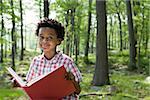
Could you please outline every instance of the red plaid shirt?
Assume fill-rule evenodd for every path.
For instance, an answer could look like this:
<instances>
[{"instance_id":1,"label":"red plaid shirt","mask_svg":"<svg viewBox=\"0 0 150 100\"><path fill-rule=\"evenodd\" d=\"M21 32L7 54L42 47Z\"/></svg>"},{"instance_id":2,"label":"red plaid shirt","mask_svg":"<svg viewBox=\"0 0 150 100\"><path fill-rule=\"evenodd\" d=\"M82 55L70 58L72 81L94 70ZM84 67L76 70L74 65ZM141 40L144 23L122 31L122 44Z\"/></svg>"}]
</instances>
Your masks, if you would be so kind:
<instances>
[{"instance_id":1,"label":"red plaid shirt","mask_svg":"<svg viewBox=\"0 0 150 100\"><path fill-rule=\"evenodd\" d=\"M33 79L34 78L47 73L52 71L59 67L64 66L66 69L68 73L69 71L72 72L75 77L75 80L78 82L80 82L82 79L81 73L80 72L76 66L71 58L66 55L61 53L62 52L58 52L51 60L47 60L44 56L44 54L34 57L34 58L31 63L28 73L26 77L27 82ZM78 100L78 95L70 95L65 97L64 96L63 100Z\"/></svg>"}]
</instances>

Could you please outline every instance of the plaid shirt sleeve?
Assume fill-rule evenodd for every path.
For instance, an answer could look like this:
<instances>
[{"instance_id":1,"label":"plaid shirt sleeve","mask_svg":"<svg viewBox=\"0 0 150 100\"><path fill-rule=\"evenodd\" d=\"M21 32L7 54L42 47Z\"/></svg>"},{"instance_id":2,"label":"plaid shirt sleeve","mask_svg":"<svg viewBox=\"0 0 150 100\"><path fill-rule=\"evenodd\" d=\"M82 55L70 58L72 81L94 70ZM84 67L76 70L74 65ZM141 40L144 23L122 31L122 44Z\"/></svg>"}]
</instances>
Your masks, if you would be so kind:
<instances>
[{"instance_id":1,"label":"plaid shirt sleeve","mask_svg":"<svg viewBox=\"0 0 150 100\"><path fill-rule=\"evenodd\" d=\"M69 62L67 64L67 68L68 70L66 71L70 71L75 77L75 81L80 82L82 81L82 76L79 70L76 65L73 61L74 60L70 60L69 58ZM79 100L79 96L77 94L73 94L68 96L67 96L62 99L63 100Z\"/></svg>"},{"instance_id":2,"label":"plaid shirt sleeve","mask_svg":"<svg viewBox=\"0 0 150 100\"><path fill-rule=\"evenodd\" d=\"M82 76L79 70L76 65L73 61L70 61L69 66L69 72L70 70L75 77L75 79L77 82L81 82L82 78Z\"/></svg>"},{"instance_id":3,"label":"plaid shirt sleeve","mask_svg":"<svg viewBox=\"0 0 150 100\"><path fill-rule=\"evenodd\" d=\"M26 77L26 81L28 82L35 76L34 65L36 61L36 59L34 58L31 63L30 66L29 70Z\"/></svg>"}]
</instances>

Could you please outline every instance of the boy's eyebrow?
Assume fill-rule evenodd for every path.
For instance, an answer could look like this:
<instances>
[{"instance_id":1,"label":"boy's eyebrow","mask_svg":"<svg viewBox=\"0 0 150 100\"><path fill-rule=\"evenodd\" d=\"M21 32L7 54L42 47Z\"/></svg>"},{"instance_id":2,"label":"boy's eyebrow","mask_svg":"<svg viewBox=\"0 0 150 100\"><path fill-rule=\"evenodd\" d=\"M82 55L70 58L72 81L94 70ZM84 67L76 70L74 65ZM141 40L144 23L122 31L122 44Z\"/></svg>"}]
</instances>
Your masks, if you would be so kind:
<instances>
[{"instance_id":1,"label":"boy's eyebrow","mask_svg":"<svg viewBox=\"0 0 150 100\"><path fill-rule=\"evenodd\" d=\"M53 35L48 35L48 37L56 37ZM43 36L43 34L39 34L39 36Z\"/></svg>"},{"instance_id":2,"label":"boy's eyebrow","mask_svg":"<svg viewBox=\"0 0 150 100\"><path fill-rule=\"evenodd\" d=\"M41 34L39 34L39 36L44 36Z\"/></svg>"}]
</instances>

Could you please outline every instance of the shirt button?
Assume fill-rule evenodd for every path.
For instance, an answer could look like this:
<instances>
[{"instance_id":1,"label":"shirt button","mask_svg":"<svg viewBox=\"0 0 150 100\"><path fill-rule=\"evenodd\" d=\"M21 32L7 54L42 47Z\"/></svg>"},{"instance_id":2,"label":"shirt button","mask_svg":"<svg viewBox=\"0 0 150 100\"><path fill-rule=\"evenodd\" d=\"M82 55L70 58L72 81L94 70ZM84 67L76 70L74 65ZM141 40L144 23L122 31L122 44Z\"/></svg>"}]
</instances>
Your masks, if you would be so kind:
<instances>
[{"instance_id":1,"label":"shirt button","mask_svg":"<svg viewBox=\"0 0 150 100\"><path fill-rule=\"evenodd\" d=\"M57 66L54 66L54 70L56 67Z\"/></svg>"},{"instance_id":2,"label":"shirt button","mask_svg":"<svg viewBox=\"0 0 150 100\"><path fill-rule=\"evenodd\" d=\"M54 58L53 63L56 63L56 60Z\"/></svg>"}]
</instances>

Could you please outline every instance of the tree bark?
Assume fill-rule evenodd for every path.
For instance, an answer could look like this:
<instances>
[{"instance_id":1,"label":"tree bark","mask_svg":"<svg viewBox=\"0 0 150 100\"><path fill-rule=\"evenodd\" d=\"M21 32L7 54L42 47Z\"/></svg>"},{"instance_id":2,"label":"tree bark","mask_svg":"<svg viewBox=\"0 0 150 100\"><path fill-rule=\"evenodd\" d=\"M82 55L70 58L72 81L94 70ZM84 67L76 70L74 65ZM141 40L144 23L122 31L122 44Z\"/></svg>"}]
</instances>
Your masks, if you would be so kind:
<instances>
[{"instance_id":1,"label":"tree bark","mask_svg":"<svg viewBox=\"0 0 150 100\"><path fill-rule=\"evenodd\" d=\"M73 42L74 45L72 45L73 47L73 54L75 54L75 61L77 64L78 58L78 54L77 56L78 51L78 47L77 42L78 41L77 38L77 34L75 32L75 28L74 30L75 26L75 8L72 8L71 11L71 27L72 33L74 37L74 42L73 40L74 44Z\"/></svg>"},{"instance_id":2,"label":"tree bark","mask_svg":"<svg viewBox=\"0 0 150 100\"><path fill-rule=\"evenodd\" d=\"M108 66L108 61L107 46L107 24L106 9L106 2L105 0L101 1L102 0L96 0L96 6L97 22L97 33L96 48L96 64L95 71L93 79L93 85L98 86L109 84L109 78L108 73L109 75Z\"/></svg>"},{"instance_id":3,"label":"tree bark","mask_svg":"<svg viewBox=\"0 0 150 100\"><path fill-rule=\"evenodd\" d=\"M23 12L22 5L22 0L20 0L20 11L21 23L21 49L20 60L23 60L24 52L24 47L23 34L23 15L22 10Z\"/></svg>"},{"instance_id":4,"label":"tree bark","mask_svg":"<svg viewBox=\"0 0 150 100\"><path fill-rule=\"evenodd\" d=\"M40 0L39 3L39 14L40 20L42 17L42 12L41 5L42 1Z\"/></svg>"},{"instance_id":5,"label":"tree bark","mask_svg":"<svg viewBox=\"0 0 150 100\"><path fill-rule=\"evenodd\" d=\"M1 5L1 14L0 12L1 16L1 37L3 40L4 29L4 25L3 12L3 7ZM0 63L3 63L3 43L1 43L0 47L1 45L0 52L1 50L0 55ZM4 1L0 0L0 4L4 3L2 2Z\"/></svg>"},{"instance_id":6,"label":"tree bark","mask_svg":"<svg viewBox=\"0 0 150 100\"><path fill-rule=\"evenodd\" d=\"M140 62L141 48L141 44L143 36L143 34L141 34L145 32L141 30L138 30L138 28L140 28L136 22L135 21L134 29L135 37L136 35L137 37L138 31L142 31L139 33L138 42L137 41L138 40L135 40L137 45L139 45L137 47L137 67L140 71ZM133 1L134 17L135 15L135 17L138 16L138 10L140 10L140 2L138 1ZM143 16L142 17L143 19L142 24L142 28L144 31L144 24L145 26L144 20L144 16L143 18L144 14L144 9L140 11L143 11L141 12ZM134 10L134 8L135 8L135 9ZM137 8L138 8L138 9L137 10ZM138 43L138 44L137 44L137 43Z\"/></svg>"},{"instance_id":7,"label":"tree bark","mask_svg":"<svg viewBox=\"0 0 150 100\"><path fill-rule=\"evenodd\" d=\"M44 0L44 17L47 17L48 19L49 13L49 4L48 0Z\"/></svg>"},{"instance_id":8,"label":"tree bark","mask_svg":"<svg viewBox=\"0 0 150 100\"><path fill-rule=\"evenodd\" d=\"M119 10L119 6L121 2L122 1L116 2L115 0L115 7L116 5L118 19L119 23L119 27L120 39L120 51L122 51L123 47L122 34L122 27L121 23L122 23L120 15L120 11L117 11Z\"/></svg>"},{"instance_id":9,"label":"tree bark","mask_svg":"<svg viewBox=\"0 0 150 100\"><path fill-rule=\"evenodd\" d=\"M91 23L91 12L92 0L89 0L89 4L88 17L88 28L86 41L85 54L85 58L84 59L85 63L89 63L88 57L89 49L89 41L90 37Z\"/></svg>"},{"instance_id":10,"label":"tree bark","mask_svg":"<svg viewBox=\"0 0 150 100\"><path fill-rule=\"evenodd\" d=\"M150 27L149 29L150 23L150 10L148 10L147 20L148 18L147 22L148 21L146 25L146 34L145 47L144 46L145 50L145 55L147 55L147 50L148 52L147 48L148 50L148 43L150 35L149 33L150 31Z\"/></svg>"},{"instance_id":11,"label":"tree bark","mask_svg":"<svg viewBox=\"0 0 150 100\"><path fill-rule=\"evenodd\" d=\"M12 28L11 33L12 47L12 55L11 53L12 61L12 67L15 71L15 43L14 36L15 28L15 24L14 11L13 4L13 0L10 1L10 2L12 13Z\"/></svg>"},{"instance_id":12,"label":"tree bark","mask_svg":"<svg viewBox=\"0 0 150 100\"><path fill-rule=\"evenodd\" d=\"M123 46L122 35L122 30L121 19L120 14L121 13L117 12L119 23L119 27L120 39L120 50L121 52L123 48L122 44Z\"/></svg>"},{"instance_id":13,"label":"tree bark","mask_svg":"<svg viewBox=\"0 0 150 100\"><path fill-rule=\"evenodd\" d=\"M69 40L70 42L68 29L69 17L69 9L68 9L65 16L66 26L66 55L69 55L70 51L69 53L70 49L68 48L70 48L70 44Z\"/></svg>"},{"instance_id":14,"label":"tree bark","mask_svg":"<svg viewBox=\"0 0 150 100\"><path fill-rule=\"evenodd\" d=\"M136 42L135 38L133 25L132 12L131 4L130 0L126 0L127 11L128 25L129 37L130 49L129 53L130 52L129 54L130 56L129 60L130 58L129 63L129 67L128 65L129 69L129 70L133 70L136 69Z\"/></svg>"}]
</instances>

